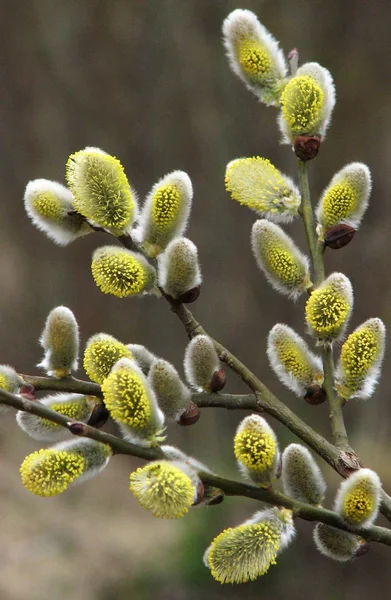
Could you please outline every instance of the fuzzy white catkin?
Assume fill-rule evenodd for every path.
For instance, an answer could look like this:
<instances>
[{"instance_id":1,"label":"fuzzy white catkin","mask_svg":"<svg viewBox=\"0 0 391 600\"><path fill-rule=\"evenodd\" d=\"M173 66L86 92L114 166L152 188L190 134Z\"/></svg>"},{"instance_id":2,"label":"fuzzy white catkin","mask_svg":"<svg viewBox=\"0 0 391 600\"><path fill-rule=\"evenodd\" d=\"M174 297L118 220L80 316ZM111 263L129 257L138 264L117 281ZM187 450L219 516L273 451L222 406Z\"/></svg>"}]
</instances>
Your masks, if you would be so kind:
<instances>
[{"instance_id":1,"label":"fuzzy white catkin","mask_svg":"<svg viewBox=\"0 0 391 600\"><path fill-rule=\"evenodd\" d=\"M59 306L51 311L48 316L40 340L41 345L45 352L44 358L38 366L43 368L49 375L61 378L70 374L72 370L77 370L78 365L79 337L78 325L73 313L70 309L64 306Z\"/></svg>"},{"instance_id":2,"label":"fuzzy white catkin","mask_svg":"<svg viewBox=\"0 0 391 600\"><path fill-rule=\"evenodd\" d=\"M159 405L167 420L172 421L178 420L183 413L189 406L191 398L191 392L183 383L177 371L173 365L164 359L159 359L154 362L148 374L148 381L155 393Z\"/></svg>"},{"instance_id":3,"label":"fuzzy white catkin","mask_svg":"<svg viewBox=\"0 0 391 600\"><path fill-rule=\"evenodd\" d=\"M212 341L207 335L198 335L189 342L185 352L184 363L184 367L186 378L192 387L199 391L210 391L210 386L214 373L220 369L220 363L219 358Z\"/></svg>"},{"instance_id":4,"label":"fuzzy white catkin","mask_svg":"<svg viewBox=\"0 0 391 600\"><path fill-rule=\"evenodd\" d=\"M326 483L322 474L319 468L308 449L299 444L290 444L284 451L282 455L282 480L284 493L298 501L315 505L321 505L325 496L326 488Z\"/></svg>"},{"instance_id":5,"label":"fuzzy white catkin","mask_svg":"<svg viewBox=\"0 0 391 600\"><path fill-rule=\"evenodd\" d=\"M176 238L170 242L163 253L159 255L158 260L159 269L158 270L159 284L166 293L176 299L190 290L200 285L202 280L200 267L198 260L198 253L196 245L189 239L183 237Z\"/></svg>"}]
</instances>

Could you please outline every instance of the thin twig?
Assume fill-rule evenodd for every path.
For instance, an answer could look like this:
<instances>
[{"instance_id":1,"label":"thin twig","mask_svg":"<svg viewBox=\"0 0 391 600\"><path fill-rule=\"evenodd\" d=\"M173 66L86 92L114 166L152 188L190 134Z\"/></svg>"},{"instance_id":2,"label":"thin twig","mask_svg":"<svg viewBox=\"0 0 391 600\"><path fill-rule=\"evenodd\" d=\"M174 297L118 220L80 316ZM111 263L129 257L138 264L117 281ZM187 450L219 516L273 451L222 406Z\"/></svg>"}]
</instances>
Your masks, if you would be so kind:
<instances>
[{"instance_id":1,"label":"thin twig","mask_svg":"<svg viewBox=\"0 0 391 600\"><path fill-rule=\"evenodd\" d=\"M49 420L66 428L73 434L76 430L79 435L109 445L112 449L114 454L122 454L135 456L147 460L156 460L166 457L160 447L146 448L135 445L122 439L82 423L71 420L67 417L56 412L36 401L31 401L10 393L0 390L0 403L38 416ZM234 481L220 477L208 472L199 472L202 481L224 491L226 495L247 497L273 505L286 507L292 510L296 516L309 521L319 521L343 530L350 531L348 527L341 519L337 513L321 508L298 502L275 490L259 488L240 482ZM375 541L391 546L391 530L376 526L354 532L369 541Z\"/></svg>"}]
</instances>

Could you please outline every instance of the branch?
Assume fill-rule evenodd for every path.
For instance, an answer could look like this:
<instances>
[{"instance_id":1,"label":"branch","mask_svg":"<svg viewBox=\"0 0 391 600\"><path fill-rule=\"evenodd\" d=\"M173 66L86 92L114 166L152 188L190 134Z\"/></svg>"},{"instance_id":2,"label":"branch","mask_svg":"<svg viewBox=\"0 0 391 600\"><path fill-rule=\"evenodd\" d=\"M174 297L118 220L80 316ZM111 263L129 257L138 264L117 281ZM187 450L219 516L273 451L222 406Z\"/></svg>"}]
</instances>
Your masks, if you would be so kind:
<instances>
[{"instance_id":1,"label":"branch","mask_svg":"<svg viewBox=\"0 0 391 600\"><path fill-rule=\"evenodd\" d=\"M146 448L135 445L122 439L66 417L35 401L31 401L0 389L0 403L24 411L29 412L58 424L66 428L72 433L82 437L86 437L109 445L112 449L114 454L123 454L135 456L147 460L156 460L166 457L160 447ZM350 531L348 527L341 519L337 513L321 508L298 502L273 489L257 488L247 484L223 478L208 472L199 472L200 477L203 482L224 491L226 495L247 497L273 505L281 506L291 509L297 517L310 521L319 521L346 531ZM391 530L381 527L373 526L367 529L361 529L354 532L368 541L375 541L391 546Z\"/></svg>"},{"instance_id":2,"label":"branch","mask_svg":"<svg viewBox=\"0 0 391 600\"><path fill-rule=\"evenodd\" d=\"M302 199L302 216L313 267L315 284L319 285L325 278L324 260L323 255L324 245L317 240L315 224L309 189L307 162L297 160L300 187ZM334 391L334 368L332 350L331 348L326 348L321 351L324 373L324 387L328 400L330 412L330 418L333 442L336 446L352 454L355 454L349 443L345 426L341 401Z\"/></svg>"}]
</instances>

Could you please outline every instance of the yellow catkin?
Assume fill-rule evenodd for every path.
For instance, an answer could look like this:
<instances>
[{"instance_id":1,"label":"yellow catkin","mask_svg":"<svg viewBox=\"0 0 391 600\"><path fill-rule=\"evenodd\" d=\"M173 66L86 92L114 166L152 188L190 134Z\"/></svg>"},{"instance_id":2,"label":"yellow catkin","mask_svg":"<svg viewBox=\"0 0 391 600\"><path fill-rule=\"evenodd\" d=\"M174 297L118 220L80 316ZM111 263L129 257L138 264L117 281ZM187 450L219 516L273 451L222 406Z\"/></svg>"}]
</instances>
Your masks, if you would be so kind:
<instances>
[{"instance_id":1,"label":"yellow catkin","mask_svg":"<svg viewBox=\"0 0 391 600\"><path fill-rule=\"evenodd\" d=\"M178 187L172 184L168 184L160 187L155 193L152 200L152 217L155 227L159 233L166 233L167 231L171 231L173 223L175 222L181 201L181 195Z\"/></svg>"},{"instance_id":2,"label":"yellow catkin","mask_svg":"<svg viewBox=\"0 0 391 600\"><path fill-rule=\"evenodd\" d=\"M85 467L85 460L83 456L74 453L63 451L47 449L43 449L33 453L26 457L21 466L20 471L23 485L33 494L46 497L58 495L67 489L70 483L83 474Z\"/></svg>"},{"instance_id":3,"label":"yellow catkin","mask_svg":"<svg viewBox=\"0 0 391 600\"><path fill-rule=\"evenodd\" d=\"M85 371L91 380L97 383L102 384L104 380L109 374L115 363L122 358L132 358L132 354L128 348L123 344L110 336L99 335L88 343L84 353L84 359L83 363Z\"/></svg>"},{"instance_id":4,"label":"yellow catkin","mask_svg":"<svg viewBox=\"0 0 391 600\"><path fill-rule=\"evenodd\" d=\"M299 135L305 133L315 133L321 119L324 100L324 92L311 76L305 75L301 75L293 78L289 81L281 95L282 114L293 135Z\"/></svg>"},{"instance_id":5,"label":"yellow catkin","mask_svg":"<svg viewBox=\"0 0 391 600\"><path fill-rule=\"evenodd\" d=\"M344 182L336 184L327 191L322 201L322 226L326 229L338 223L342 220L350 216L356 210L358 203L358 197L353 188L348 182Z\"/></svg>"},{"instance_id":6,"label":"yellow catkin","mask_svg":"<svg viewBox=\"0 0 391 600\"><path fill-rule=\"evenodd\" d=\"M127 368L119 368L110 374L105 380L102 385L102 389L106 406L113 418L135 429L141 429L145 428L151 418L152 412L150 401L146 388L138 375Z\"/></svg>"},{"instance_id":7,"label":"yellow catkin","mask_svg":"<svg viewBox=\"0 0 391 600\"><path fill-rule=\"evenodd\" d=\"M113 295L121 298L141 293L145 290L151 282L152 272L144 263L135 256L125 251L117 250L106 251L102 248L94 254L91 267L94 280L96 284L103 293Z\"/></svg>"},{"instance_id":8,"label":"yellow catkin","mask_svg":"<svg viewBox=\"0 0 391 600\"><path fill-rule=\"evenodd\" d=\"M141 505L148 510L150 510L155 517L172 519L184 516L188 511L193 502L195 492L195 488L189 476L176 466L166 461L162 461L149 464L142 468L138 469L130 475L130 490Z\"/></svg>"},{"instance_id":9,"label":"yellow catkin","mask_svg":"<svg viewBox=\"0 0 391 600\"><path fill-rule=\"evenodd\" d=\"M266 521L258 524L243 525L225 530L214 539L207 554L207 562L211 570L212 575L219 583L244 583L250 580L252 581L266 573L272 565L276 564L276 557L280 547L280 532L271 524Z\"/></svg>"},{"instance_id":10,"label":"yellow catkin","mask_svg":"<svg viewBox=\"0 0 391 600\"><path fill-rule=\"evenodd\" d=\"M270 469L273 465L277 449L277 445L275 440L270 434L261 432L254 429L245 429L235 436L234 445L234 452L237 459L244 465L250 469L259 472L264 472Z\"/></svg>"}]
</instances>

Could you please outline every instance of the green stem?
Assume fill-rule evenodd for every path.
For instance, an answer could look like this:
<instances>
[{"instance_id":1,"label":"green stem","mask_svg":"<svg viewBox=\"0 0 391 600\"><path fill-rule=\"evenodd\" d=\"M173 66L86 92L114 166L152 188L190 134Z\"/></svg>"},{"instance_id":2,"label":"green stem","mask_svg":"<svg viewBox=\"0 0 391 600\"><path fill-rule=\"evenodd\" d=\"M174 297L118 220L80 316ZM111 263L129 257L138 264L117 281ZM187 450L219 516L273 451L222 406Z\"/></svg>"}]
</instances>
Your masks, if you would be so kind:
<instances>
[{"instance_id":1,"label":"green stem","mask_svg":"<svg viewBox=\"0 0 391 600\"><path fill-rule=\"evenodd\" d=\"M323 255L324 247L323 243L318 241L316 233L315 223L309 189L307 162L304 162L298 159L298 171L302 200L302 215L308 244L311 256L314 273L315 284L318 285L324 281L325 275L324 262ZM331 428L334 445L349 452L354 455L354 451L350 448L347 434L345 426L341 401L335 393L334 386L334 366L333 361L332 348L330 347L321 351L324 373L324 386L329 404Z\"/></svg>"},{"instance_id":2,"label":"green stem","mask_svg":"<svg viewBox=\"0 0 391 600\"><path fill-rule=\"evenodd\" d=\"M0 403L38 416L49 420L66 428L73 434L77 430L77 435L110 445L114 454L123 454L135 456L147 460L156 460L166 457L160 447L146 448L135 445L122 439L76 421L71 420L67 417L56 412L36 401L31 401L0 389ZM305 504L296 501L275 490L258 488L243 483L230 480L220 477L208 472L200 472L200 478L205 483L211 485L224 491L226 495L242 496L265 502L272 505L282 506L290 509L300 518L311 521L320 521L346 531L350 530L335 512ZM391 546L391 530L380 527L374 526L364 530L358 530L357 534L369 541L377 541Z\"/></svg>"},{"instance_id":3,"label":"green stem","mask_svg":"<svg viewBox=\"0 0 391 600\"><path fill-rule=\"evenodd\" d=\"M332 348L329 346L322 350L322 355L324 374L325 374L323 386L326 392L329 404L329 412L334 445L339 448L345 449L349 448L349 443L343 416L342 404L340 399L336 394L334 388L334 364Z\"/></svg>"},{"instance_id":4,"label":"green stem","mask_svg":"<svg viewBox=\"0 0 391 600\"><path fill-rule=\"evenodd\" d=\"M314 281L315 285L319 285L325 278L325 274L323 256L323 244L318 241L310 195L308 176L308 171L307 162L304 162L298 159L298 174L302 200L301 211L312 262L314 277Z\"/></svg>"}]
</instances>

